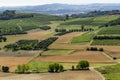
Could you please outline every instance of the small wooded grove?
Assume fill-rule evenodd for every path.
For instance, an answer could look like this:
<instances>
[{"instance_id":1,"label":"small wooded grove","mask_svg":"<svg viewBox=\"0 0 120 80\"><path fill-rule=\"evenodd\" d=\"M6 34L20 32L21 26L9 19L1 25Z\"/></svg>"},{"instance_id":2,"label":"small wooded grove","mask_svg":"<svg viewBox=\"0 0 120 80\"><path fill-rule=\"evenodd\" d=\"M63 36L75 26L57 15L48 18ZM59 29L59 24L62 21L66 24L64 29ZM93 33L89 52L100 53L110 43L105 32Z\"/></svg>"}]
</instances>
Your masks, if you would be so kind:
<instances>
[{"instance_id":1,"label":"small wooded grove","mask_svg":"<svg viewBox=\"0 0 120 80\"><path fill-rule=\"evenodd\" d=\"M36 40L20 40L17 42L13 44L6 45L4 48L5 49L14 51L19 50L37 50L41 49L46 50L50 44L52 44L56 39L57 41L57 37L51 37L49 38L48 38L44 40L40 41Z\"/></svg>"}]
</instances>

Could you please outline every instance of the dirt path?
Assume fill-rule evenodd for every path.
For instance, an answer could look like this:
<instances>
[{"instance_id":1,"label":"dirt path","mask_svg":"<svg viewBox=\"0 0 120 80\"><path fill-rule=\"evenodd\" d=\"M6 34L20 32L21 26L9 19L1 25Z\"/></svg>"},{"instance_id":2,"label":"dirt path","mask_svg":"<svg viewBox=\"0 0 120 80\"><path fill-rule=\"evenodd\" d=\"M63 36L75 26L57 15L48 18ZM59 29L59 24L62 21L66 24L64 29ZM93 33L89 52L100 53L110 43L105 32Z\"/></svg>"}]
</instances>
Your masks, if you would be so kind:
<instances>
[{"instance_id":1,"label":"dirt path","mask_svg":"<svg viewBox=\"0 0 120 80\"><path fill-rule=\"evenodd\" d=\"M3 74L1 73L0 75L2 74L0 77L0 80L104 80L101 74L100 76L96 71L92 70L90 71L68 71L60 73L47 73L33 74L21 74L17 75L19 74L8 75L4 74L6 75Z\"/></svg>"}]
</instances>

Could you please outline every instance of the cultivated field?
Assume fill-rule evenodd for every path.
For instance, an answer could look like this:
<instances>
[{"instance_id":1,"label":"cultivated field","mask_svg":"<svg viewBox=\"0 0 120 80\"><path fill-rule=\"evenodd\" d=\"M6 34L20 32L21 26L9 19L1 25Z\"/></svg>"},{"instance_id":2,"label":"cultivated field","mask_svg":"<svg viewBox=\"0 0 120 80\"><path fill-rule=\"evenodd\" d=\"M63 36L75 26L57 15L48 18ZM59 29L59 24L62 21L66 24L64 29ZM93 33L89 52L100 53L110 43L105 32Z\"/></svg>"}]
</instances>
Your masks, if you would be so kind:
<instances>
[{"instance_id":1,"label":"cultivated field","mask_svg":"<svg viewBox=\"0 0 120 80\"><path fill-rule=\"evenodd\" d=\"M60 43L70 43L72 38L78 36L82 35L84 32L74 32L72 33L66 34L62 36L59 37L58 40L55 41L55 44Z\"/></svg>"},{"instance_id":2,"label":"cultivated field","mask_svg":"<svg viewBox=\"0 0 120 80\"><path fill-rule=\"evenodd\" d=\"M54 56L41 56L34 60L37 61L42 61L43 62L44 61L49 62L47 61L54 62L79 62L81 60L86 60L92 63L98 63L96 62L103 63L109 63L110 61L110 63L114 62L114 61L110 59L111 58L105 56L104 54L100 52L88 51L77 51L73 53L68 55Z\"/></svg>"},{"instance_id":3,"label":"cultivated field","mask_svg":"<svg viewBox=\"0 0 120 80\"><path fill-rule=\"evenodd\" d=\"M3 80L27 80L29 77L29 80L81 80L79 79L84 80L103 80L103 77L99 74L94 71L65 71L67 72L59 73L52 73L54 74L48 73L34 74L20 74L22 75L18 74L20 75L16 74L11 74L13 75L9 74L6 74L0 73L0 79Z\"/></svg>"},{"instance_id":4,"label":"cultivated field","mask_svg":"<svg viewBox=\"0 0 120 80\"><path fill-rule=\"evenodd\" d=\"M15 53L11 52L4 52L0 51L0 65L3 66L9 66L10 68L10 72L14 72L18 65L23 64L25 64L32 60L34 57L35 56L39 53L37 52L41 52L39 51L34 51L36 52L33 51L29 52L31 51L27 52L25 51L13 52Z\"/></svg>"},{"instance_id":5,"label":"cultivated field","mask_svg":"<svg viewBox=\"0 0 120 80\"><path fill-rule=\"evenodd\" d=\"M119 80L120 78L120 64L118 64L114 65L108 66L97 68L98 71L102 73L100 74L103 74L106 79L109 80Z\"/></svg>"},{"instance_id":6,"label":"cultivated field","mask_svg":"<svg viewBox=\"0 0 120 80\"><path fill-rule=\"evenodd\" d=\"M29 40L33 40L37 39L38 40L42 40L47 38L53 35L51 34L54 32L48 31L38 31L34 32L31 32L27 34L17 35L10 35L6 36L8 40L6 41L8 42L2 42L0 43L0 47L3 47L8 44L18 42L16 41L25 39Z\"/></svg>"}]
</instances>

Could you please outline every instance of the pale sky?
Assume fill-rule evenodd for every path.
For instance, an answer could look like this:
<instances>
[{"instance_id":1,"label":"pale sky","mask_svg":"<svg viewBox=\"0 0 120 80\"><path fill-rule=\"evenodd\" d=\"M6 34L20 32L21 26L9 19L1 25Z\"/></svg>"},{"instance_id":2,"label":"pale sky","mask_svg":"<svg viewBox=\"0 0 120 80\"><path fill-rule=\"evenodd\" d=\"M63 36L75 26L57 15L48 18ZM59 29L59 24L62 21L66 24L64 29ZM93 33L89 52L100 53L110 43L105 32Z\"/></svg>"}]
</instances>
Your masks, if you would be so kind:
<instances>
[{"instance_id":1,"label":"pale sky","mask_svg":"<svg viewBox=\"0 0 120 80\"><path fill-rule=\"evenodd\" d=\"M120 3L120 0L0 0L0 6L18 6L31 5L39 5L46 4L57 3L61 3L74 4L85 4L98 3Z\"/></svg>"}]
</instances>

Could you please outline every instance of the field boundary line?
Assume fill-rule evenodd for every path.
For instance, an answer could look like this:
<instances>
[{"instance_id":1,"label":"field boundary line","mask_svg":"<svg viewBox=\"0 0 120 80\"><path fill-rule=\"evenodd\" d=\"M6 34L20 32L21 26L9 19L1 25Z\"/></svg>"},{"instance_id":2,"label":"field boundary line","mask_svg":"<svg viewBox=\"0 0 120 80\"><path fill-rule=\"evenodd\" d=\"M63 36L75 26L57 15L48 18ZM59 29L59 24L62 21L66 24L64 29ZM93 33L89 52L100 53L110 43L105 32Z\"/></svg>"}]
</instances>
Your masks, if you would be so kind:
<instances>
[{"instance_id":1,"label":"field boundary line","mask_svg":"<svg viewBox=\"0 0 120 80\"><path fill-rule=\"evenodd\" d=\"M103 79L101 80L106 80L104 76L99 72L93 68L90 68L90 70L96 72L96 74L97 74Z\"/></svg>"},{"instance_id":2,"label":"field boundary line","mask_svg":"<svg viewBox=\"0 0 120 80\"><path fill-rule=\"evenodd\" d=\"M35 59L40 56L40 54L44 53L45 51L44 50L39 53L35 54L33 58L29 61L27 62L29 63Z\"/></svg>"},{"instance_id":3,"label":"field boundary line","mask_svg":"<svg viewBox=\"0 0 120 80\"><path fill-rule=\"evenodd\" d=\"M105 51L103 52L102 52L105 56L112 60L113 60L113 57L110 55Z\"/></svg>"}]
</instances>

